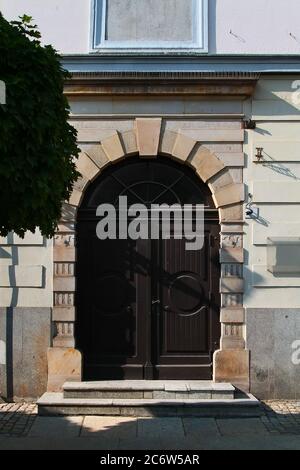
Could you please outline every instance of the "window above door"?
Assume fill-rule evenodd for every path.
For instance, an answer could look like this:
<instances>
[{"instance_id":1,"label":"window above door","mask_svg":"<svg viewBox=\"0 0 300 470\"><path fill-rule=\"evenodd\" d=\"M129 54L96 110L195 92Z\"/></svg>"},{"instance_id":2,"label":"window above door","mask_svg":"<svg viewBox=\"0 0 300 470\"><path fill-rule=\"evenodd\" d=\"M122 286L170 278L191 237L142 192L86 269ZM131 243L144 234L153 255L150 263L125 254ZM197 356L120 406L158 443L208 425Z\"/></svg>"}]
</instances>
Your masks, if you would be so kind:
<instances>
[{"instance_id":1,"label":"window above door","mask_svg":"<svg viewBox=\"0 0 300 470\"><path fill-rule=\"evenodd\" d=\"M208 0L93 0L92 7L92 52L121 53L202 53L207 53L208 19Z\"/></svg>"}]
</instances>

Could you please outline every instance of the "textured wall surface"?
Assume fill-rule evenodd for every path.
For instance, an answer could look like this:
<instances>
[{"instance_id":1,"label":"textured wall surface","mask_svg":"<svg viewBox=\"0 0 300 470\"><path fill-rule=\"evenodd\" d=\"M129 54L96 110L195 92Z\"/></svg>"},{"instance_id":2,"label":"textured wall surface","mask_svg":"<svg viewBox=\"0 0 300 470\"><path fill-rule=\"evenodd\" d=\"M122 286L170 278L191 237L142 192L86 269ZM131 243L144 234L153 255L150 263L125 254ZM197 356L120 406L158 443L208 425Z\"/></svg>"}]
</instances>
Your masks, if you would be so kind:
<instances>
[{"instance_id":1,"label":"textured wall surface","mask_svg":"<svg viewBox=\"0 0 300 470\"><path fill-rule=\"evenodd\" d=\"M277 398L300 399L300 309L251 309L246 309L247 337L247 346L251 353L251 367L250 378L251 390L253 394L260 398Z\"/></svg>"},{"instance_id":2,"label":"textured wall surface","mask_svg":"<svg viewBox=\"0 0 300 470\"><path fill-rule=\"evenodd\" d=\"M51 308L0 308L0 396L20 398L34 398L38 397L45 392L47 384L47 349L50 345L51 312Z\"/></svg>"},{"instance_id":3,"label":"textured wall surface","mask_svg":"<svg viewBox=\"0 0 300 470\"><path fill-rule=\"evenodd\" d=\"M253 194L253 201L260 211L258 220L246 220L242 228L244 235L244 261L243 272L233 273L245 279L244 305L247 310L246 330L247 346L251 353L251 391L262 398L295 398L299 384L300 368L291 357L296 357L294 347L300 340L300 274L275 276L267 270L267 237L299 236L300 190L300 107L299 94L294 86L296 78L270 77L259 81L253 98L243 103L239 100L205 100L190 98L118 98L96 99L92 98L72 99L72 112L85 115L71 120L78 131L78 138L82 151L87 151L101 141L114 136L116 130L130 136L134 128L134 119L118 117L109 119L101 114L144 114L148 116L170 114L182 114L177 117L164 119L164 129L170 133L179 132L184 137L199 139L210 150L216 154L229 170L235 183L241 183L244 177L248 192ZM45 242L38 237L28 239L27 244L20 240L0 240L0 301L2 306L27 307L14 309L12 320L10 310L2 309L0 317L0 379L1 393L6 394L6 387L14 388L14 395L38 395L39 390L44 391L46 376L46 350L50 340L50 308L53 303L53 250L52 241ZM244 148L239 116L224 120L212 115L222 113L242 113L256 120L257 126L255 130L247 130ZM35 286L28 285L28 276L21 270L15 270L14 287L7 287L7 281L14 272L14 266L33 268ZM269 162L262 165L254 163L257 146L263 147L263 156ZM241 302L237 295L227 296L229 300L225 307L233 307ZM198 118L189 114L202 113L213 114L208 118ZM60 309L66 298L62 295L57 295L57 304ZM75 318L57 317L56 322L73 322ZM224 237L223 244L232 243L231 237ZM229 266L226 272L232 276ZM239 237L232 242L239 243ZM37 348L39 356L33 352ZM14 364L14 374L10 369ZM41 272L36 266L43 267Z\"/></svg>"},{"instance_id":4,"label":"textured wall surface","mask_svg":"<svg viewBox=\"0 0 300 470\"><path fill-rule=\"evenodd\" d=\"M296 85L296 78L284 78L274 77L260 80L255 91L253 98L246 103L244 107L245 113L257 122L257 126L255 130L246 131L247 135L244 147L247 164L244 170L244 179L248 186L248 192L253 195L254 207L259 207L259 217L252 220L246 220L245 227L245 248L246 252L244 268L244 276L246 281L244 302L246 307L253 308L300 308L300 271L291 275L274 275L267 270L267 237L299 237L300 185L300 100ZM256 147L263 147L264 164L255 164Z\"/></svg>"},{"instance_id":5,"label":"textured wall surface","mask_svg":"<svg viewBox=\"0 0 300 470\"><path fill-rule=\"evenodd\" d=\"M6 237L0 237L0 307L51 307L53 304L53 241L48 239L44 239L38 231L34 234L28 232L23 239L11 234Z\"/></svg>"},{"instance_id":6,"label":"textured wall surface","mask_svg":"<svg viewBox=\"0 0 300 470\"><path fill-rule=\"evenodd\" d=\"M130 41L134 40L143 41L162 41L166 40L173 41L191 41L193 36L192 25L193 27L193 0L131 0L124 2L124 0L109 0L107 10L107 41Z\"/></svg>"},{"instance_id":7,"label":"textured wall surface","mask_svg":"<svg viewBox=\"0 0 300 470\"><path fill-rule=\"evenodd\" d=\"M300 54L299 33L299 26L300 4L299 0L238 0L209 0L209 53L230 54ZM91 2L87 0L45 0L37 0L1 0L1 10L7 19L16 19L18 15L26 13L33 16L40 28L45 43L52 43L60 52L87 54L90 50L91 42L90 32ZM167 23L172 29L173 27L171 19L173 15L170 11ZM164 0L161 4L167 3ZM137 0L139 4L142 0Z\"/></svg>"}]
</instances>

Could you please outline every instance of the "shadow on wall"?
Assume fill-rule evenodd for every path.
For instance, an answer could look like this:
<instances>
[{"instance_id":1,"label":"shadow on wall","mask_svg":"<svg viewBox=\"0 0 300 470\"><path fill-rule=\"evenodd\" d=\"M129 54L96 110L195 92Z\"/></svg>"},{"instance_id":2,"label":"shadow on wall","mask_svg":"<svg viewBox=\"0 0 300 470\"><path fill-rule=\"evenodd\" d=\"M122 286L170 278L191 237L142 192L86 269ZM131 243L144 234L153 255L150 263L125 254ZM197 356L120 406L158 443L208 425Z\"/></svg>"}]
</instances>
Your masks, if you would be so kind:
<instances>
[{"instance_id":1,"label":"shadow on wall","mask_svg":"<svg viewBox=\"0 0 300 470\"><path fill-rule=\"evenodd\" d=\"M300 115L300 80L295 80L287 80L272 82L272 90L263 87L263 85L258 82L253 98L253 109L252 111L254 115L253 119L263 118L265 122L267 116L272 112L272 116L282 116L286 122L288 116ZM254 131L264 135L271 135L270 132L259 128ZM289 102L286 96L290 91ZM262 78L262 83L265 81ZM289 89L287 86L289 83Z\"/></svg>"},{"instance_id":2,"label":"shadow on wall","mask_svg":"<svg viewBox=\"0 0 300 470\"><path fill-rule=\"evenodd\" d=\"M37 307L24 308L20 306L20 294L23 288L22 279L28 284L28 279L20 277L17 271L20 265L20 252L24 245L16 245L15 235L11 232L5 239L5 245L0 246L0 265L6 269L5 277L1 290L5 298L2 298L2 304L7 306L0 308L0 395L7 397L38 397L44 390L46 385L47 371L46 353L51 341L50 329L51 321L51 311L50 307L41 308ZM42 277L39 289L44 289L46 284L46 268L42 266ZM43 243L38 245L45 247L48 242L43 238Z\"/></svg>"},{"instance_id":3,"label":"shadow on wall","mask_svg":"<svg viewBox=\"0 0 300 470\"><path fill-rule=\"evenodd\" d=\"M10 305L6 308L5 331L5 335L6 355L5 359L6 371L6 397L13 397L14 384L13 379L13 309L18 305L19 293L19 289L17 286L16 272L15 268L19 263L19 250L18 246L14 245L13 237L14 237L13 233L9 233L7 236L7 243L11 248L11 255L7 253L4 248L1 248L0 257L2 259L11 258L11 264L9 267L9 284L14 287L11 288L12 293L11 294Z\"/></svg>"},{"instance_id":4,"label":"shadow on wall","mask_svg":"<svg viewBox=\"0 0 300 470\"><path fill-rule=\"evenodd\" d=\"M296 181L300 181L300 177L298 176L284 164L275 160L271 155L264 151L263 153L263 157L265 161L265 162L261 164L264 167L268 168L276 173L286 176ZM300 156L299 154L299 158L300 160Z\"/></svg>"}]
</instances>

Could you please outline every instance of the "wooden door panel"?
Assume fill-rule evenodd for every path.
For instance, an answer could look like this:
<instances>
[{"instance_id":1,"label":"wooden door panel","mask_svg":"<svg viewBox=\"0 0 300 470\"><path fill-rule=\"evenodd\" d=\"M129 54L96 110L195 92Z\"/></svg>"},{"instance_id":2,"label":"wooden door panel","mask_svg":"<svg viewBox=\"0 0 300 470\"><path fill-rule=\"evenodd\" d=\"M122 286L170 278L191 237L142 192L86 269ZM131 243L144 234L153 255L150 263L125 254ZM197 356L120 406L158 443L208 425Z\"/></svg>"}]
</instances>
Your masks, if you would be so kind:
<instances>
[{"instance_id":1,"label":"wooden door panel","mask_svg":"<svg viewBox=\"0 0 300 470\"><path fill-rule=\"evenodd\" d=\"M216 230L206 224L204 246L201 250L193 251L186 251L185 240L179 240L173 239L160 241L158 252L158 275L156 292L159 293L160 306L159 313L156 318L156 335L158 344L156 346L156 378L207 378L211 377L212 353L214 348L216 327L212 322L218 321L218 265L213 263L213 259L216 253L217 240L218 236ZM215 297L216 305L211 301Z\"/></svg>"},{"instance_id":2,"label":"wooden door panel","mask_svg":"<svg viewBox=\"0 0 300 470\"><path fill-rule=\"evenodd\" d=\"M163 350L161 354L176 353L189 353L203 351L207 351L207 306L208 300L206 296L205 282L206 276L205 250L194 252L185 250L185 240L176 240L172 239L163 241L162 245L163 255L163 271L168 273L169 280L163 285L162 294L162 327L165 341L162 341Z\"/></svg>"},{"instance_id":3,"label":"wooden door panel","mask_svg":"<svg viewBox=\"0 0 300 470\"><path fill-rule=\"evenodd\" d=\"M81 341L79 346L83 349L85 356L85 372L86 378L143 378L143 368L145 361L144 337L146 325L142 319L145 315L144 311L146 305L141 298L141 293L148 291L149 273L149 261L145 252L147 245L142 241L120 240L109 240L101 241L96 237L95 222L88 223L84 222L84 231L79 238L78 248L80 276L78 278L78 287L81 293L78 308L79 314L78 325L81 330L80 335Z\"/></svg>"}]
</instances>

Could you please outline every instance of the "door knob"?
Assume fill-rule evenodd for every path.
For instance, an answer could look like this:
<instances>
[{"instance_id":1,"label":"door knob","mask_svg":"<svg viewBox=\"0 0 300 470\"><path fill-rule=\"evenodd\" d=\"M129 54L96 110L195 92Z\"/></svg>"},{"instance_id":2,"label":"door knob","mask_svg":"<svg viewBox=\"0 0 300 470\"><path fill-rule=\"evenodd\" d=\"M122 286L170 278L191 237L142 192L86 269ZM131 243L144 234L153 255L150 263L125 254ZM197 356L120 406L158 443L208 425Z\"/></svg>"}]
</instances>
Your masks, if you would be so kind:
<instances>
[{"instance_id":1,"label":"door knob","mask_svg":"<svg viewBox=\"0 0 300 470\"><path fill-rule=\"evenodd\" d=\"M169 305L165 305L164 308L165 311L170 311L170 306Z\"/></svg>"}]
</instances>

